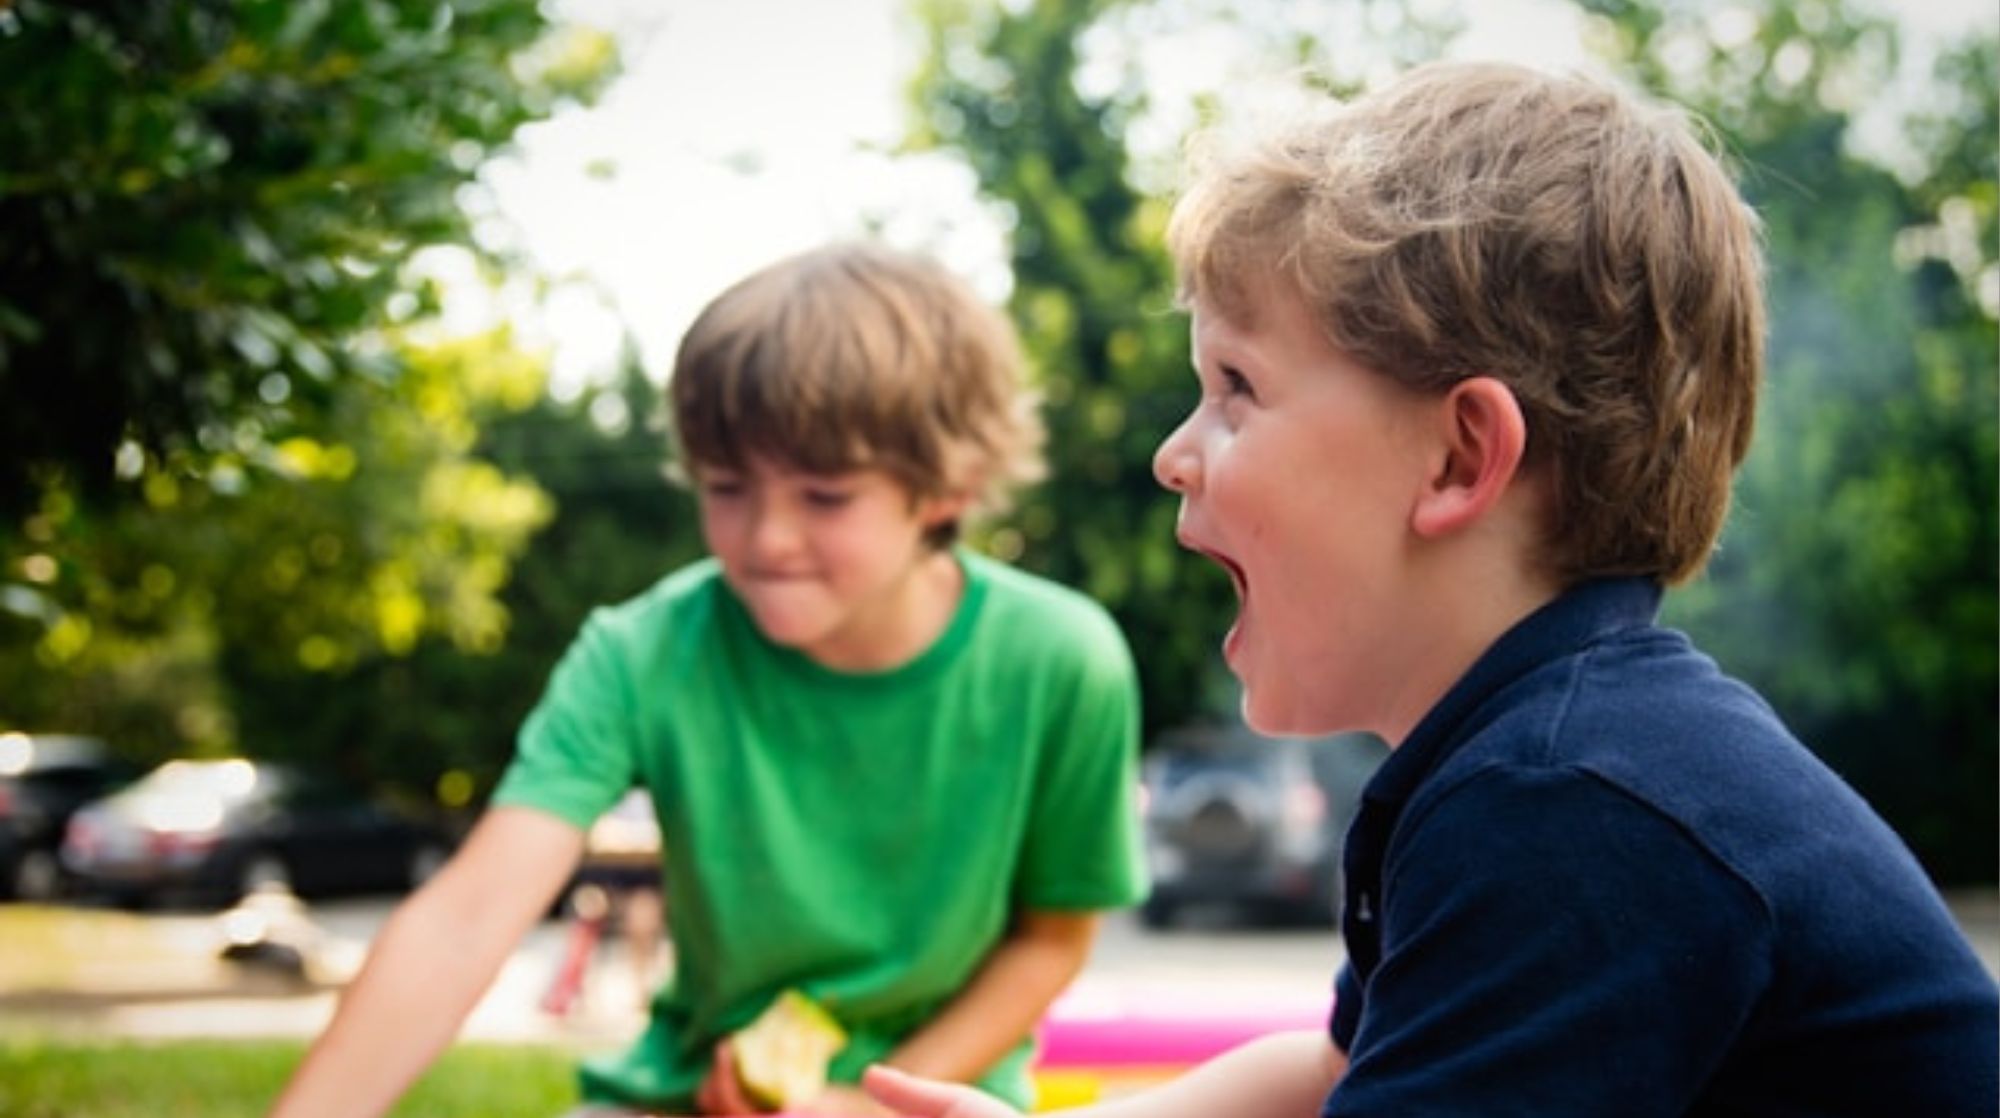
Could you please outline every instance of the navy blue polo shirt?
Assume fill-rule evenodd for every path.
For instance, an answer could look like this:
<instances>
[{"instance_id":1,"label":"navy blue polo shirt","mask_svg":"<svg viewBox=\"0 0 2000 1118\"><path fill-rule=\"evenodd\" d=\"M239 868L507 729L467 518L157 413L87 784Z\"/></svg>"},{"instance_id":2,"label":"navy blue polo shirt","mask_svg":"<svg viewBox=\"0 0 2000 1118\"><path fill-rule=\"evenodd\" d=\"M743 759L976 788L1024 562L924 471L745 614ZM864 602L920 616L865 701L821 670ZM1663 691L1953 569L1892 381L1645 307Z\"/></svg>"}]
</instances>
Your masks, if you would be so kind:
<instances>
[{"instance_id":1,"label":"navy blue polo shirt","mask_svg":"<svg viewBox=\"0 0 2000 1118\"><path fill-rule=\"evenodd\" d=\"M1386 761L1366 790L1346 851L1345 935L1349 953L1330 1030L1351 1063L1323 1115L1758 1115L1994 1115L2000 1112L2000 995L1912 855L1867 804L1790 735L1765 702L1655 620L1661 591L1648 580L1605 580L1577 587L1517 625L1486 653Z\"/></svg>"}]
</instances>

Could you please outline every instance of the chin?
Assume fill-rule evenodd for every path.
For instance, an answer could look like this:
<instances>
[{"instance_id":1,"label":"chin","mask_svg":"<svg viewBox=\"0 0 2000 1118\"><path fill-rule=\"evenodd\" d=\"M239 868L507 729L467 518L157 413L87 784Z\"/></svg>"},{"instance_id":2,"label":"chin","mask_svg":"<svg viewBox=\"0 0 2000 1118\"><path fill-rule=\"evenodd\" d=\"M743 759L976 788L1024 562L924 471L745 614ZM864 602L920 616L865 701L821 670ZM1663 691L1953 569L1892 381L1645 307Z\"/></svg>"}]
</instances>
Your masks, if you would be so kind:
<instances>
[{"instance_id":1,"label":"chin","mask_svg":"<svg viewBox=\"0 0 2000 1118\"><path fill-rule=\"evenodd\" d=\"M1302 709L1296 704L1286 705L1276 697L1265 696L1260 702L1260 694L1246 686L1241 706L1241 717L1249 728L1267 737L1290 737L1297 738L1318 737L1344 731L1353 728L1306 709Z\"/></svg>"},{"instance_id":2,"label":"chin","mask_svg":"<svg viewBox=\"0 0 2000 1118\"><path fill-rule=\"evenodd\" d=\"M825 627L808 624L792 618L778 618L757 616L753 615L757 628L764 638L773 644L788 648L801 649L814 643L825 636Z\"/></svg>"},{"instance_id":3,"label":"chin","mask_svg":"<svg viewBox=\"0 0 2000 1118\"><path fill-rule=\"evenodd\" d=\"M1292 712L1276 709L1270 702L1260 702L1258 693L1246 687L1240 711L1244 723L1254 731L1269 737L1307 736L1310 732L1300 729Z\"/></svg>"}]
</instances>

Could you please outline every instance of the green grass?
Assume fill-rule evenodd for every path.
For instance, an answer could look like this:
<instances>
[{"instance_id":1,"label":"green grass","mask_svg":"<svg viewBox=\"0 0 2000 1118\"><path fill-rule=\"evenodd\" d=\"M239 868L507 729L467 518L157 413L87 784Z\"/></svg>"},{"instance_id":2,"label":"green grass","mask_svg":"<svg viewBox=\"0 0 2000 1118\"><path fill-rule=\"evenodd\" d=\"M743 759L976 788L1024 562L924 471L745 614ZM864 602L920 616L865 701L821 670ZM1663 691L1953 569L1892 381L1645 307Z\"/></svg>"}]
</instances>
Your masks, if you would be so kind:
<instances>
[{"instance_id":1,"label":"green grass","mask_svg":"<svg viewBox=\"0 0 2000 1118\"><path fill-rule=\"evenodd\" d=\"M0 1037L0 1118L260 1118L305 1050L302 1042L264 1041L101 1042L43 1037ZM552 1047L460 1044L448 1051L390 1113L401 1118L554 1118L575 1104L575 1053Z\"/></svg>"}]
</instances>

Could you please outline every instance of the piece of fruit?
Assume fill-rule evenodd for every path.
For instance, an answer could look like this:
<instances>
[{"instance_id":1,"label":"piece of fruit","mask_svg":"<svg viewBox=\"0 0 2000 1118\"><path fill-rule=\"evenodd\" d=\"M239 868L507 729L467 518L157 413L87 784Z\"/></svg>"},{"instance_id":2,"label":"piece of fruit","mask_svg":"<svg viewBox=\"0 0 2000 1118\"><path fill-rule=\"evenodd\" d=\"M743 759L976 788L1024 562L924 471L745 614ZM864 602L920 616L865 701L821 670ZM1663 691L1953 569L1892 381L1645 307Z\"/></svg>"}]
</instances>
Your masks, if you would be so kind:
<instances>
[{"instance_id":1,"label":"piece of fruit","mask_svg":"<svg viewBox=\"0 0 2000 1118\"><path fill-rule=\"evenodd\" d=\"M786 990L750 1025L732 1035L731 1042L739 1077L748 1096L760 1106L782 1110L807 1101L821 1093L826 1085L828 1061L846 1045L847 1033L823 1007L795 990Z\"/></svg>"}]
</instances>

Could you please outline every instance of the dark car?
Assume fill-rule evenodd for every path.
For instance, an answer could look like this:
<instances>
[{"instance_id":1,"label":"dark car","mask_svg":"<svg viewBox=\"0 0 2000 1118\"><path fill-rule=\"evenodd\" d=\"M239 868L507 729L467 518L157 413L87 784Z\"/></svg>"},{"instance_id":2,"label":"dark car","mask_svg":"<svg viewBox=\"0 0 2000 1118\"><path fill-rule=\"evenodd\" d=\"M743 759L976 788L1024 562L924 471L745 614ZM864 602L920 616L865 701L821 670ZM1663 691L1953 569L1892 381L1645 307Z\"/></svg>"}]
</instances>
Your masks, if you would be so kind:
<instances>
[{"instance_id":1,"label":"dark car","mask_svg":"<svg viewBox=\"0 0 2000 1118\"><path fill-rule=\"evenodd\" d=\"M183 895L225 904L258 887L281 886L302 895L401 891L421 882L440 866L451 849L445 829L369 796L332 777L283 764L231 759L170 761L112 796L84 807L72 817L61 850L62 864L81 889L130 904Z\"/></svg>"},{"instance_id":2,"label":"dark car","mask_svg":"<svg viewBox=\"0 0 2000 1118\"><path fill-rule=\"evenodd\" d=\"M1153 889L1140 914L1148 926L1165 927L1187 906L1223 907L1259 923L1332 923L1340 899L1342 842L1363 788L1387 752L1379 737L1349 733L1316 739L1279 739L1262 736L1237 721L1185 727L1165 733L1149 748L1143 768L1146 842Z\"/></svg>"},{"instance_id":3,"label":"dark car","mask_svg":"<svg viewBox=\"0 0 2000 1118\"><path fill-rule=\"evenodd\" d=\"M105 795L135 775L135 771L114 756L102 740L83 736L0 732L0 897L43 902L58 898L65 885L58 858L60 842L71 815L84 804Z\"/></svg>"}]
</instances>

